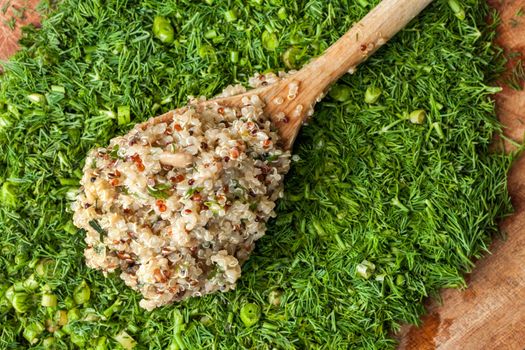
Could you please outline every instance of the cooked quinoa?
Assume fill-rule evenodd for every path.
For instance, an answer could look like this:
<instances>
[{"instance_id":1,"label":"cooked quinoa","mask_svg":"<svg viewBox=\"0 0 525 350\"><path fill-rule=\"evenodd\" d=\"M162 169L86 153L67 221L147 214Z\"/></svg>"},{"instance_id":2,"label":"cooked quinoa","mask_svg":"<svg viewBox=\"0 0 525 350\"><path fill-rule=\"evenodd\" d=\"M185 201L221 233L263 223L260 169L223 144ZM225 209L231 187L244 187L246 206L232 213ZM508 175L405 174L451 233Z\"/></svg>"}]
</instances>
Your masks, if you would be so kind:
<instances>
[{"instance_id":1,"label":"cooked quinoa","mask_svg":"<svg viewBox=\"0 0 525 350\"><path fill-rule=\"evenodd\" d=\"M108 147L92 150L87 157L79 195L73 205L75 225L86 230L85 259L89 267L101 270L105 274L120 270L120 276L128 286L142 293L141 306L148 310L193 296L200 296L214 292L232 290L240 276L242 263L248 259L256 241L265 234L267 220L274 215L275 201L282 196L282 179L289 168L290 154L279 147L279 135L272 128L270 120L263 113L263 104L256 94L243 100L244 105L241 109L228 108L214 103L203 109L195 99L186 107L173 114L157 118L137 126L126 135L112 139ZM241 86L227 87L221 97L245 91ZM256 76L255 85L272 82L278 77Z\"/></svg>"}]
</instances>

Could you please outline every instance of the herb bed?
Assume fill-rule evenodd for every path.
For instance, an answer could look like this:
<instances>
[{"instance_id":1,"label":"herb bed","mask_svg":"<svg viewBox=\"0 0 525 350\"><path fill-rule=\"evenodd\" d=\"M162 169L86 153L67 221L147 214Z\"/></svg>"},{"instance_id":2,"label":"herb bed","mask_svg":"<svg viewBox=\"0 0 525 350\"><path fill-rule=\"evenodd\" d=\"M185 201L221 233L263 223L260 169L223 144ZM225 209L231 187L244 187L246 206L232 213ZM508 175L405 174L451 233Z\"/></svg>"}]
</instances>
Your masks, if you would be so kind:
<instances>
[{"instance_id":1,"label":"herb bed","mask_svg":"<svg viewBox=\"0 0 525 350\"><path fill-rule=\"evenodd\" d=\"M42 9L50 14L39 30L27 29L22 50L7 64L0 83L0 348L28 348L24 329L35 331L35 346L44 346L44 339L52 337L58 349L74 345L94 348L102 338L113 349L126 331L137 343L136 348L205 349L300 349L393 348L395 343L389 335L402 322L416 322L423 311L422 300L442 288L465 285L461 275L473 267L471 258L481 257L497 228L496 219L510 210L505 178L512 157L488 152L493 134L500 130L490 95L498 90L486 84L502 68L498 50L491 43L495 28L484 21L491 14L485 2L471 0L463 2L464 17L446 2L438 1L352 75L345 76L330 97L318 105L312 122L303 129L293 152L299 156L285 182L286 196L278 204L278 216L245 266L236 291L187 301L146 313L138 307L139 296L114 276L105 279L99 272L85 268L83 260L83 234L72 227L68 196L77 186L86 151L129 129L132 124L184 104L188 95L213 95L229 83L244 82L257 71L295 68L322 52L378 1L248 1L187 1L63 0L57 10ZM35 326L55 317L56 310L74 310L60 337ZM161 43L153 34L154 16L169 17L174 28L174 43ZM260 306L261 318L249 327L241 318L241 309L249 303ZM12 286L27 295L13 310L5 292ZM372 85L383 92L375 103L365 103L365 90ZM423 108L427 117L421 125L409 123L407 115ZM57 295L57 306L40 306L41 294ZM129 106L131 119L118 117ZM82 282L86 281L91 294L87 298ZM53 298L46 297L46 305L53 305Z\"/></svg>"}]
</instances>

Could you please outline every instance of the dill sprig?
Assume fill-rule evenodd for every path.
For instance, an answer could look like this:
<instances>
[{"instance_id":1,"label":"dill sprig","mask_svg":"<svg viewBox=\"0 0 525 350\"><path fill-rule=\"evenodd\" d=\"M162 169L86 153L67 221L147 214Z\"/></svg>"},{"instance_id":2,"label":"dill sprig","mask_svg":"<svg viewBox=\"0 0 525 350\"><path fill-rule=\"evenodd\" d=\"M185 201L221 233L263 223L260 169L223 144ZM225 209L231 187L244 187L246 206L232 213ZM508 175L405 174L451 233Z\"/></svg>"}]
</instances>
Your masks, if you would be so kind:
<instances>
[{"instance_id":1,"label":"dill sprig","mask_svg":"<svg viewBox=\"0 0 525 350\"><path fill-rule=\"evenodd\" d=\"M491 14L485 1L463 1L459 17L444 0L436 2L352 75L345 76L338 85L347 86L344 98L327 98L317 106L314 119L303 129L294 149L298 157L286 181L286 196L278 204L278 214L245 267L236 291L199 298L147 312L138 307L139 295L125 286L115 273L106 278L83 264L84 234L72 228L68 197L73 197L87 151L128 130L132 124L184 104L188 95L214 95L229 83L245 82L254 72L298 67L323 51L379 1L375 0L224 1L96 0L64 0L48 12L41 29L26 28L21 51L5 65L6 72L0 79L0 299L14 283L36 298L43 289L52 291L58 300L57 310L70 310L72 318L57 337L39 327L55 311L34 304L25 294L19 299L32 304L27 313L18 313L0 302L0 348L29 348L23 329L30 324L39 346L52 337L58 348L68 348L73 343L90 347L106 342L109 349L131 336L140 348L161 349L384 349L396 346L390 335L403 322L417 323L423 309L422 301L442 288L464 286L462 274L473 267L472 259L485 253L500 216L510 210L505 178L512 157L488 152L492 136L500 131L490 96L499 90L486 83L502 66L498 50L492 46L495 24L485 24ZM155 16L167 17L174 30L174 42L164 43L156 39L152 29ZM259 307L259 318L247 327L239 314L248 303ZM76 307L73 298L77 287L90 287L90 300ZM121 106L129 106L131 124L116 117ZM378 98L364 100L369 86L382 92ZM41 261L47 261L44 275L34 273ZM27 279L35 274L39 290L25 290L34 283ZM416 110L421 117L413 124L408 116Z\"/></svg>"}]
</instances>

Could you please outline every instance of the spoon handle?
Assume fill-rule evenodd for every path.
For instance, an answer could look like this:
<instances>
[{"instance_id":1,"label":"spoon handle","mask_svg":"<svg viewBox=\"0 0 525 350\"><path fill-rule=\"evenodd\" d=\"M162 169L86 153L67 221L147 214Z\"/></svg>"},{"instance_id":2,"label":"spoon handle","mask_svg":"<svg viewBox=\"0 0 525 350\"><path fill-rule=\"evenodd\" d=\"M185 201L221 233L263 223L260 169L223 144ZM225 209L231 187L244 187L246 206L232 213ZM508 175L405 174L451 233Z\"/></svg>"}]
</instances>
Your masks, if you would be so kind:
<instances>
[{"instance_id":1,"label":"spoon handle","mask_svg":"<svg viewBox=\"0 0 525 350\"><path fill-rule=\"evenodd\" d=\"M281 132L287 148L291 148L298 132L304 120L308 117L308 113L331 85L347 72L352 73L360 63L364 61L398 32L402 29L428 5L433 1L431 0L383 0L362 19L357 23L322 55L285 80L279 87L274 88L264 98L269 104L267 108L269 115L276 115L280 112L288 116L288 120L284 123L277 119L273 120L277 127ZM271 101L280 97L285 99L289 91L290 82L298 88L297 98L287 101L281 105L272 105ZM296 112L299 105L300 113Z\"/></svg>"}]
</instances>

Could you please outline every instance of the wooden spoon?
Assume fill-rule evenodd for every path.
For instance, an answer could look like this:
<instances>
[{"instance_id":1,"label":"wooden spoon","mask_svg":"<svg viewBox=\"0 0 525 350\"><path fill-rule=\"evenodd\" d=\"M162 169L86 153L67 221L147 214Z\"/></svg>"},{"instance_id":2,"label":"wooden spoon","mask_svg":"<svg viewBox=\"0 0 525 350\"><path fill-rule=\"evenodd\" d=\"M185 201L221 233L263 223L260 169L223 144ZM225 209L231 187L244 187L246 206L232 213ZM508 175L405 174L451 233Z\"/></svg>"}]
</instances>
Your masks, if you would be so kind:
<instances>
[{"instance_id":1,"label":"wooden spoon","mask_svg":"<svg viewBox=\"0 0 525 350\"><path fill-rule=\"evenodd\" d=\"M229 107L239 108L243 107L242 98L257 95L265 103L264 112L272 121L279 131L282 138L284 149L291 149L301 126L308 117L312 114L315 103L320 101L330 86L346 73L353 73L359 63L364 61L399 31L403 28L433 0L384 0L356 24L321 56L311 62L295 73L274 84L251 90L241 94L223 98L212 99L198 104L203 107L209 104L218 104ZM171 121L174 110L145 122L145 126L158 123Z\"/></svg>"}]
</instances>

